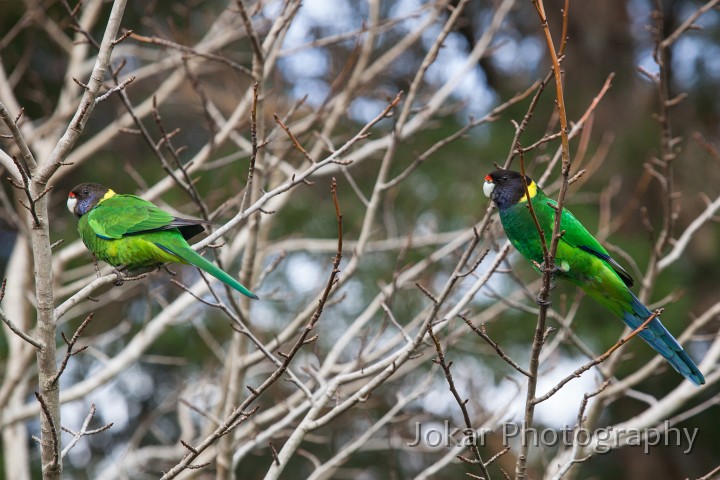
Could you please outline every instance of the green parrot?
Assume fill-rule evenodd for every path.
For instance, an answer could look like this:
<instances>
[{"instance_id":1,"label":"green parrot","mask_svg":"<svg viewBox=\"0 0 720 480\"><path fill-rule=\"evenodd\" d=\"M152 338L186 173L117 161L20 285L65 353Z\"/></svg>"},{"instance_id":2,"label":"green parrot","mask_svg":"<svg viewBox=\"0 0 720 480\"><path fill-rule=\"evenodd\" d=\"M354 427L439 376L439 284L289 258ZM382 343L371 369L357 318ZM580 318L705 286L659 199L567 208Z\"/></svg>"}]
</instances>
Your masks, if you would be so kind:
<instances>
[{"instance_id":1,"label":"green parrot","mask_svg":"<svg viewBox=\"0 0 720 480\"><path fill-rule=\"evenodd\" d=\"M583 289L587 294L622 320L629 328L636 329L651 316L650 310L637 299L629 289L633 284L632 278L608 253L577 219L566 209L562 209L560 229L564 232L559 241L555 261L557 268L557 277L568 280ZM486 176L483 188L484 194L492 200L498 208L502 225L508 238L513 245L526 259L542 264L544 260L541 241L526 203L528 195L549 246L554 224L556 202L545 195L532 179L526 176L524 181L521 173L508 170L496 170ZM676 340L662 324L659 318L654 318L638 335L669 362L679 373L696 385L704 384L705 380L698 368Z\"/></svg>"},{"instance_id":2,"label":"green parrot","mask_svg":"<svg viewBox=\"0 0 720 480\"><path fill-rule=\"evenodd\" d=\"M81 238L86 247L98 258L115 267L123 266L131 270L174 262L194 265L251 299L258 299L257 296L224 271L195 252L186 241L204 231L203 224L209 223L201 220L179 218L161 209L152 203L134 195L118 194L103 185L92 183L84 183L75 187L68 195L67 208L79 218L78 229Z\"/></svg>"}]
</instances>

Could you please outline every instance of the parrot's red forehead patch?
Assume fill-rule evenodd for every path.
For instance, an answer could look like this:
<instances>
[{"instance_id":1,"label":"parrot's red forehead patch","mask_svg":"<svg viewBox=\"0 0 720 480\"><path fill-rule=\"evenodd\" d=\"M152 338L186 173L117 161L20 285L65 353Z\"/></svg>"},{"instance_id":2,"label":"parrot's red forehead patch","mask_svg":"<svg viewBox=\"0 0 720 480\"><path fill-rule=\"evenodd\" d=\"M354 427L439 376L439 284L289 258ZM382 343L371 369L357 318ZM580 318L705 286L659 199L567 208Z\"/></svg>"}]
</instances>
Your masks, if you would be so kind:
<instances>
[{"instance_id":1,"label":"parrot's red forehead patch","mask_svg":"<svg viewBox=\"0 0 720 480\"><path fill-rule=\"evenodd\" d=\"M68 195L69 198L74 198L76 197L75 193L71 191Z\"/></svg>"},{"instance_id":2,"label":"parrot's red forehead patch","mask_svg":"<svg viewBox=\"0 0 720 480\"><path fill-rule=\"evenodd\" d=\"M485 177L485 181L490 182L492 182L492 178L489 174Z\"/></svg>"}]
</instances>

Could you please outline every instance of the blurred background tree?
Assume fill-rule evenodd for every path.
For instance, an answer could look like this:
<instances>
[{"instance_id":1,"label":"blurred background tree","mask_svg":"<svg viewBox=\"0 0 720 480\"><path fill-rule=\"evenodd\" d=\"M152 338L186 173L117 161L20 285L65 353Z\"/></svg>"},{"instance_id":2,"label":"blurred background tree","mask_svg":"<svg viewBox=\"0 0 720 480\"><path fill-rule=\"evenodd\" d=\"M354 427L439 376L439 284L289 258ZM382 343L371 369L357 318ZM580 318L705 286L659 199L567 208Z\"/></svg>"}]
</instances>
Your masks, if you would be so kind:
<instances>
[{"instance_id":1,"label":"blurred background tree","mask_svg":"<svg viewBox=\"0 0 720 480\"><path fill-rule=\"evenodd\" d=\"M522 420L524 380L456 315L463 312L474 324L487 323L487 332L519 365L527 364L539 278L512 252L504 259L504 239L480 186L494 163L518 168L513 137L525 148L543 140L525 154L530 174L555 196L558 185L558 123L553 85L539 86L551 68L540 24L530 1L235 1L195 0L188 2L130 2L124 9L121 32L133 31L115 46L102 94L116 88L95 107L79 141L52 177L48 204L51 241L56 242L52 267L59 329L69 337L91 311L95 315L78 342L91 347L71 359L60 380L62 424L77 432L93 403L97 409L89 429L113 422L110 429L80 439L62 460L66 478L158 478L190 452L179 440L196 447L239 405L277 368L313 312L330 274L337 243L337 220L328 185L336 176L345 236L340 278L313 333L320 336L291 359L290 370L248 405L249 416L192 460L204 469L183 471L182 478L443 478L468 473L498 477L515 469L517 441L485 471L454 456L474 457L465 446L410 446L417 428L466 427L461 408L452 396L426 328L433 325L474 429L494 429L477 450L484 461L503 450L502 423ZM622 447L579 464L562 478L697 478L718 467L717 347L720 233L713 210L674 263L654 268L673 248L672 240L651 255L666 218L672 218L671 238L679 238L720 194L719 141L720 16L714 2L688 0L570 1L563 68L568 116L579 127L571 139L572 172L588 170L571 189L566 205L639 279L653 271L642 292L651 306L665 306L664 323L677 337L696 319L704 319L683 343L696 360L708 356L707 387L695 391L637 340L616 354L604 374L612 378L611 394L596 397L588 429L616 426L656 412L663 399L673 400L662 419L675 418L678 427L699 430L694 446ZM0 100L14 117L39 163L48 157L76 111L113 3L89 0L82 3L0 1ZM85 180L107 184L118 192L139 194L172 211L210 219L229 228L209 252L262 297L250 305L213 284L214 297L192 268L180 268L176 278L213 308L172 283L163 270L115 288L103 264L97 289L77 294L97 277L91 259L77 239L76 220L64 209L67 191ZM40 448L29 436L40 435L34 350L3 326L0 344L3 445L0 463L7 479L38 478L41 474ZM0 272L8 281L2 312L32 336L35 328L33 272L23 191L12 186L17 146L3 126L0 196ZM621 323L562 284L553 294L555 312L539 385L541 393L620 338ZM536 427L557 430L575 425L583 394L598 390L603 376L593 369L538 407ZM528 477L549 479L567 446L551 445L532 449ZM662 71L654 58L658 44L698 12L703 13L669 46ZM545 6L556 45L560 44L564 2L548 0ZM666 123L672 136L664 141L658 117L663 99L673 100ZM668 91L664 98L650 77L661 73ZM621 382L650 362L639 381ZM58 365L67 349L58 332ZM591 105L612 73L611 88ZM668 147L675 155L668 167L662 158ZM254 184L246 189L251 164ZM473 225L482 237L473 244ZM435 295L434 303L415 284Z\"/></svg>"}]
</instances>

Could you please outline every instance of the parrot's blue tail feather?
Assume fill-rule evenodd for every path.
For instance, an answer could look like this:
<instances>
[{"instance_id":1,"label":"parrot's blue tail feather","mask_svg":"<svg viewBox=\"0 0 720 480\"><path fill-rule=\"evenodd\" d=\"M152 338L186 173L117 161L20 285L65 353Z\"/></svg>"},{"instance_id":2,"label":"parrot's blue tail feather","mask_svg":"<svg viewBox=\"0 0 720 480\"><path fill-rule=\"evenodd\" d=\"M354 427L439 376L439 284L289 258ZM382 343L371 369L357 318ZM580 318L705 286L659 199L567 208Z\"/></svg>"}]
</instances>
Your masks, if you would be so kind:
<instances>
[{"instance_id":1,"label":"parrot's blue tail feather","mask_svg":"<svg viewBox=\"0 0 720 480\"><path fill-rule=\"evenodd\" d=\"M677 341L663 325L659 318L654 318L638 335L642 338L655 350L661 355L682 375L696 385L701 385L705 383L704 377L696 365ZM639 328L653 313L632 294L632 311L623 312L623 320L626 325L633 329Z\"/></svg>"}]
</instances>

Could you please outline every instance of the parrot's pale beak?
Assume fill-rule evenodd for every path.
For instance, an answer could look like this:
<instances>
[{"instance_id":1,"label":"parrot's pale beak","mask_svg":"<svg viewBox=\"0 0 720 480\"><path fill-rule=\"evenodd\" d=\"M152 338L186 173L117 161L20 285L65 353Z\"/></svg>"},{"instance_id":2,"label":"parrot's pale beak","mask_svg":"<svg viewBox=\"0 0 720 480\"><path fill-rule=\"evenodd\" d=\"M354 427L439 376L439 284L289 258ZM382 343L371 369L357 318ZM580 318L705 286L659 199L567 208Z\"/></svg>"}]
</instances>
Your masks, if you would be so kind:
<instances>
[{"instance_id":1,"label":"parrot's pale beak","mask_svg":"<svg viewBox=\"0 0 720 480\"><path fill-rule=\"evenodd\" d=\"M67 207L69 211L73 214L75 214L75 208L77 203L77 199L74 194L70 194L68 197L67 202Z\"/></svg>"},{"instance_id":2,"label":"parrot's pale beak","mask_svg":"<svg viewBox=\"0 0 720 480\"><path fill-rule=\"evenodd\" d=\"M492 181L493 180L486 179L483 186L483 192L487 198L492 198L492 192L494 191L495 185Z\"/></svg>"}]
</instances>

